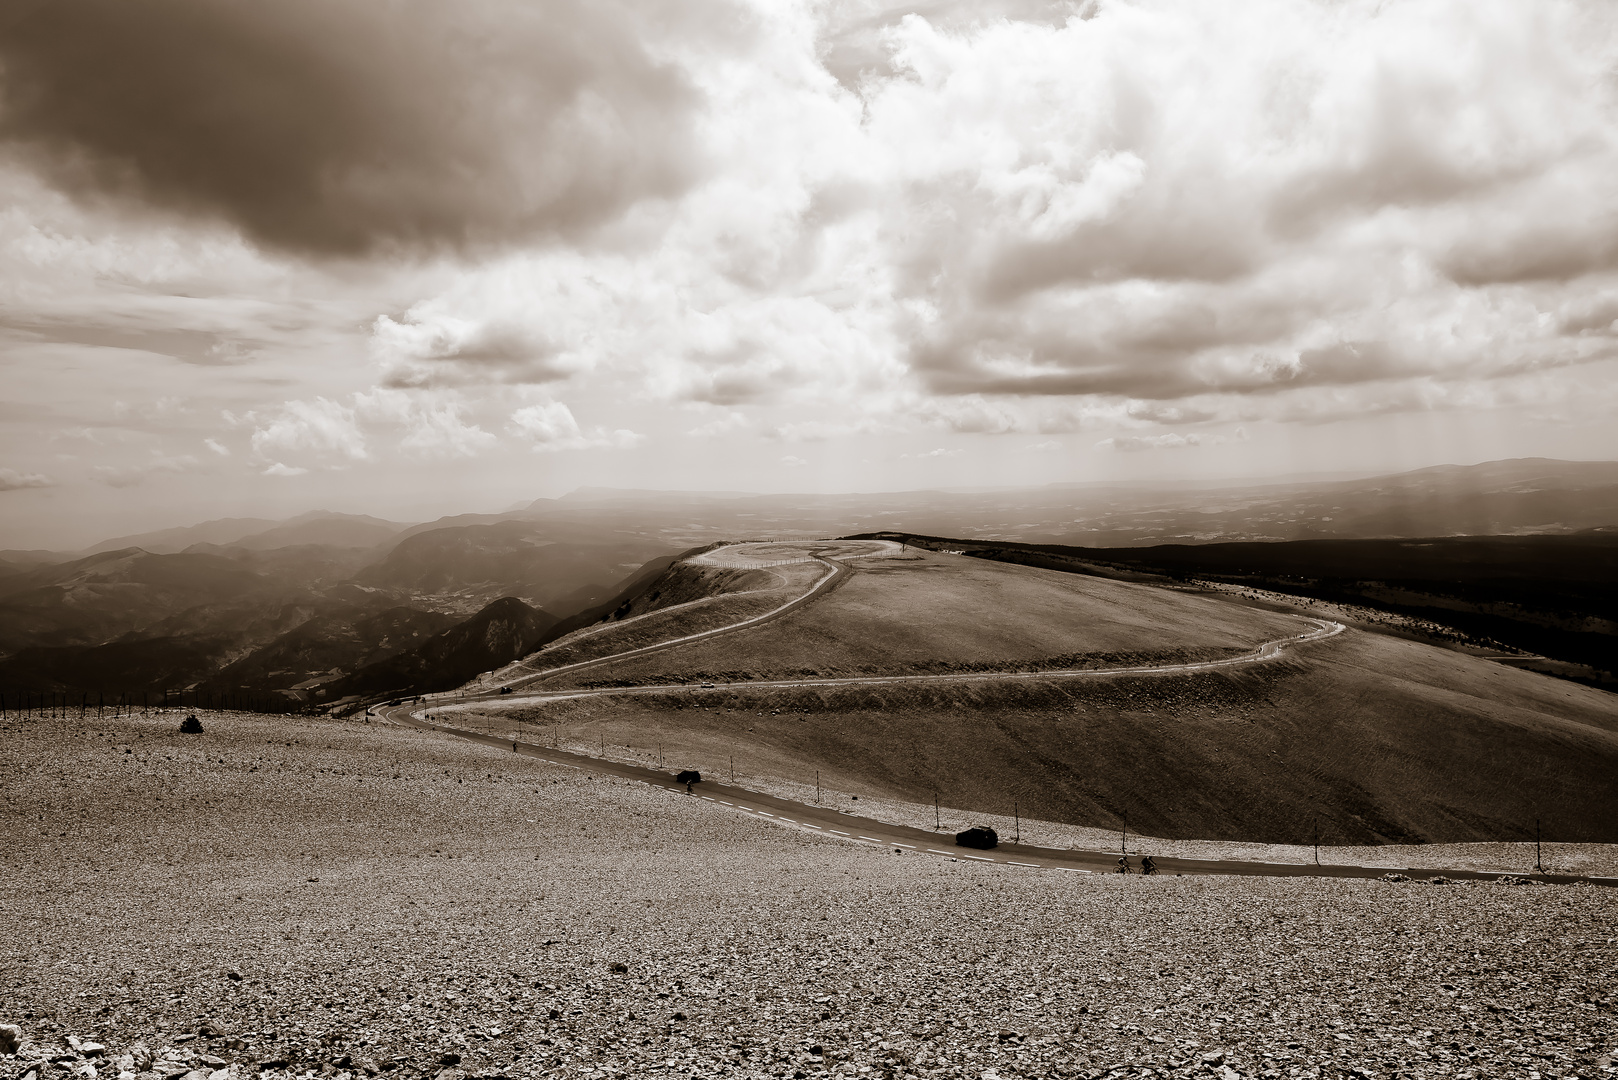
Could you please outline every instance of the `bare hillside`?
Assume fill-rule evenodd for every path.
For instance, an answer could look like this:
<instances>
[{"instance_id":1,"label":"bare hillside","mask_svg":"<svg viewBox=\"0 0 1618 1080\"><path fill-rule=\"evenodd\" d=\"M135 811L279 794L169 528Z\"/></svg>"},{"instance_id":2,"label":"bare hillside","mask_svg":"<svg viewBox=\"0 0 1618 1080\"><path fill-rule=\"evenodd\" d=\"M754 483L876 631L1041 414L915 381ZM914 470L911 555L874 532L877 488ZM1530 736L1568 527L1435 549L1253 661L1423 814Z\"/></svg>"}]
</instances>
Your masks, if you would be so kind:
<instances>
[{"instance_id":1,"label":"bare hillside","mask_svg":"<svg viewBox=\"0 0 1618 1080\"><path fill-rule=\"evenodd\" d=\"M1272 612L1226 604L1210 597L1123 582L993 563L914 549L902 555L846 562L848 576L819 599L767 625L611 666L609 677L598 669L575 678L645 681L707 677L737 679L824 675L925 673L1009 668L1027 670L1129 659L1211 659L1247 651L1267 640L1293 635L1307 628L1301 620Z\"/></svg>"},{"instance_id":2,"label":"bare hillside","mask_svg":"<svg viewBox=\"0 0 1618 1080\"><path fill-rule=\"evenodd\" d=\"M723 773L737 757L745 772L886 798L1002 814L1011 812L1084 826L1133 828L1163 837L1308 843L1317 825L1329 843L1475 842L1532 839L1537 818L1558 840L1618 842L1618 696L1419 643L1358 631L1289 648L1281 657L1236 666L1149 674L1110 674L1107 668L1178 665L1224 660L1300 630L1305 620L1220 596L929 553L859 562L821 597L759 626L545 679L537 687L597 691L488 711L489 724L523 726L537 739L572 738L649 755L659 744L678 747L706 770ZM656 631L673 638L685 631L672 608ZM671 684L669 692L620 694L614 688ZM934 681L878 682L895 675ZM1062 667L1082 674L1040 677Z\"/></svg>"}]
</instances>

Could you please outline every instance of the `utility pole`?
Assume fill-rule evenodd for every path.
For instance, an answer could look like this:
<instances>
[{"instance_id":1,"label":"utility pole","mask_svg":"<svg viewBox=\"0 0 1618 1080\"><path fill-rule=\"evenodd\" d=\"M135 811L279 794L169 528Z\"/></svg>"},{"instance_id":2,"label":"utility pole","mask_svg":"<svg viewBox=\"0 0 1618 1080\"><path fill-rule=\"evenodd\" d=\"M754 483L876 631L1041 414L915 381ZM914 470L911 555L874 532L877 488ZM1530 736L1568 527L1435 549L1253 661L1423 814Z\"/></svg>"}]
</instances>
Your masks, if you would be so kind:
<instances>
[{"instance_id":1,"label":"utility pole","mask_svg":"<svg viewBox=\"0 0 1618 1080\"><path fill-rule=\"evenodd\" d=\"M1127 814L1123 814L1123 822L1121 834L1121 855L1127 855Z\"/></svg>"},{"instance_id":2,"label":"utility pole","mask_svg":"<svg viewBox=\"0 0 1618 1080\"><path fill-rule=\"evenodd\" d=\"M730 777L731 783L734 784L735 780L734 761L734 757L733 753L729 755Z\"/></svg>"},{"instance_id":3,"label":"utility pole","mask_svg":"<svg viewBox=\"0 0 1618 1080\"><path fill-rule=\"evenodd\" d=\"M821 799L820 771L816 769L816 805L820 805Z\"/></svg>"},{"instance_id":4,"label":"utility pole","mask_svg":"<svg viewBox=\"0 0 1618 1080\"><path fill-rule=\"evenodd\" d=\"M1015 834L1014 843L1020 843L1020 813L1019 804L1014 799L1014 812Z\"/></svg>"},{"instance_id":5,"label":"utility pole","mask_svg":"<svg viewBox=\"0 0 1618 1080\"><path fill-rule=\"evenodd\" d=\"M935 831L941 831L941 824L939 807L937 795L935 791Z\"/></svg>"},{"instance_id":6,"label":"utility pole","mask_svg":"<svg viewBox=\"0 0 1618 1080\"><path fill-rule=\"evenodd\" d=\"M1319 855L1318 816L1317 814L1313 820L1313 837L1314 855L1315 865L1320 866Z\"/></svg>"},{"instance_id":7,"label":"utility pole","mask_svg":"<svg viewBox=\"0 0 1618 1080\"><path fill-rule=\"evenodd\" d=\"M1541 855L1541 834L1540 819L1536 817L1536 863L1535 870L1539 873L1544 873Z\"/></svg>"}]
</instances>

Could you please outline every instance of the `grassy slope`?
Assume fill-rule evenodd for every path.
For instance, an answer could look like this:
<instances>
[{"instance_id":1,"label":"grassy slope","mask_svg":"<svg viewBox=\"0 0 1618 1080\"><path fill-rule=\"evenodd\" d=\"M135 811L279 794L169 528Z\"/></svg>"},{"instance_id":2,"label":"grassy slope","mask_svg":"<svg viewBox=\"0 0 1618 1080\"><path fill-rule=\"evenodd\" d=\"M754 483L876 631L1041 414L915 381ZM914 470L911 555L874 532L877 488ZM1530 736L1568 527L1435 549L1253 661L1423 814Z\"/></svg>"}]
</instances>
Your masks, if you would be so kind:
<instances>
[{"instance_id":1,"label":"grassy slope","mask_svg":"<svg viewBox=\"0 0 1618 1080\"><path fill-rule=\"evenodd\" d=\"M912 552L903 557L864 560L851 564L853 573L821 600L756 629L613 666L610 679L652 680L722 673L732 677L786 677L808 672L843 675L941 671L988 667L1042 667L1054 660L1084 666L1081 658L1217 656L1246 651L1264 640L1294 634L1308 627L1295 619L1188 594L1114 581L998 564L929 552ZM578 676L581 682L609 678L600 670Z\"/></svg>"},{"instance_id":2,"label":"grassy slope","mask_svg":"<svg viewBox=\"0 0 1618 1080\"><path fill-rule=\"evenodd\" d=\"M1354 632L1300 649L1285 661L1193 675L776 692L721 689L696 695L578 701L515 713L570 737L650 748L660 741L706 772L723 772L735 753L744 772L804 780L819 770L827 787L899 799L1002 812L1015 800L1026 815L1087 825L1116 826L1127 813L1131 826L1160 836L1307 843L1317 814L1325 838L1333 842L1519 840L1532 837L1536 816L1558 840L1618 840L1618 696L1405 640ZM1059 651L1177 649L1246 645L1291 629L1296 620L1237 604L1142 586L932 555L908 571L860 573L831 596L766 627L586 674L586 678L689 678L693 672L750 669L767 674L807 668L838 672L916 667L927 654L963 663L997 655L1009 663Z\"/></svg>"},{"instance_id":3,"label":"grassy slope","mask_svg":"<svg viewBox=\"0 0 1618 1080\"><path fill-rule=\"evenodd\" d=\"M686 635L726 627L769 612L808 591L826 571L819 563L806 563L759 570L741 570L708 566L676 565L660 577L655 585L614 614L614 621L592 625L555 640L517 664L493 674L497 681L509 680L526 672L535 672L591 660Z\"/></svg>"}]
</instances>

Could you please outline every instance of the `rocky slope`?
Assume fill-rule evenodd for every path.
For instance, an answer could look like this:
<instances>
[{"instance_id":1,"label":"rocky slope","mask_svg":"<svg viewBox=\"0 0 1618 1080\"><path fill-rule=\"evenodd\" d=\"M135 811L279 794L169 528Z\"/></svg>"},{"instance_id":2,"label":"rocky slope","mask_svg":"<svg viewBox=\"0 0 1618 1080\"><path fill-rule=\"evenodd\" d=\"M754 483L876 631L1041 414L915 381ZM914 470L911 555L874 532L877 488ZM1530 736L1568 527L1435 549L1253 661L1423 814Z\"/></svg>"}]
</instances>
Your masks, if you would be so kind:
<instances>
[{"instance_id":1,"label":"rocky slope","mask_svg":"<svg viewBox=\"0 0 1618 1080\"><path fill-rule=\"evenodd\" d=\"M205 717L205 734L181 738L174 714L63 728L5 727L19 782L7 786L0 866L0 1021L20 1028L21 1053L0 1059L7 1078L247 1078L636 1076L1017 1078L1606 1076L1618 1047L1618 893L1600 888L1285 880L1094 878L891 853L742 818L711 802L600 779L431 734L243 716Z\"/></svg>"}]
</instances>

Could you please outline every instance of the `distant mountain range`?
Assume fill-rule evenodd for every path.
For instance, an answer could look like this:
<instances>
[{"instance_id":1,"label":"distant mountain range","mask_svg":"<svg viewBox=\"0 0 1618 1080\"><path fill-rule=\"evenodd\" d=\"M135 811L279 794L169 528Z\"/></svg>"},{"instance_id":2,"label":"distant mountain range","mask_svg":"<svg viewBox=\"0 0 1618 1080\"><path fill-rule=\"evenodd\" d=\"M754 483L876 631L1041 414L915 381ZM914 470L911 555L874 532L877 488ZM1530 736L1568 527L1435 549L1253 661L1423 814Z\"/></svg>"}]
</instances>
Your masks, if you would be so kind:
<instances>
[{"instance_id":1,"label":"distant mountain range","mask_svg":"<svg viewBox=\"0 0 1618 1080\"><path fill-rule=\"evenodd\" d=\"M1069 484L990 491L934 491L833 495L779 495L586 489L503 514L463 515L415 524L321 510L284 521L238 517L114 539L79 552L0 551L0 694L152 692L183 687L277 695L290 705L447 680L601 609L651 561L721 539L828 536L884 531L1095 548L1128 548L1263 541L1559 534L1618 527L1618 463L1519 459L1471 466L1444 466L1367 479L1215 486Z\"/></svg>"},{"instance_id":2,"label":"distant mountain range","mask_svg":"<svg viewBox=\"0 0 1618 1080\"><path fill-rule=\"evenodd\" d=\"M153 554L171 554L190 550L200 545L257 550L312 544L371 549L403 531L410 526L367 516L316 511L284 521L249 518L220 519L191 526L115 538L89 548L85 554L128 548L139 548Z\"/></svg>"}]
</instances>

